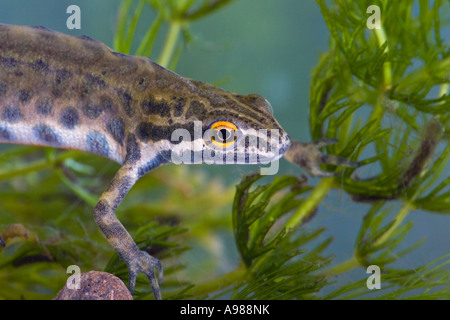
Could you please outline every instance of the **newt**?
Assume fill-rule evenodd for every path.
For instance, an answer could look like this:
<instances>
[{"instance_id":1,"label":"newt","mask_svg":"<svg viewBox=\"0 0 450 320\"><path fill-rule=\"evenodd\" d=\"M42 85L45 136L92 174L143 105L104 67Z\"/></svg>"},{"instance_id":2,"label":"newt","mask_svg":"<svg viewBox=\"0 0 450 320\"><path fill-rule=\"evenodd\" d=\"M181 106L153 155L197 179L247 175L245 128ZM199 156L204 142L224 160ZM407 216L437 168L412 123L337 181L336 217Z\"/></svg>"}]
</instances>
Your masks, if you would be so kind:
<instances>
[{"instance_id":1,"label":"newt","mask_svg":"<svg viewBox=\"0 0 450 320\"><path fill-rule=\"evenodd\" d=\"M137 275L142 272L148 277L156 299L162 298L159 286L164 275L161 262L146 252L139 249L130 235L115 215L115 211L137 180L152 170L169 163L260 164L277 160L282 157L302 167L313 175L325 177L334 174L320 170L319 164L324 163L353 167L357 166L356 162L321 153L318 148L336 141L331 139L310 143L292 141L274 117L269 102L258 94L242 95L229 92L203 82L185 78L160 66L146 57L132 56L113 51L104 44L87 36L75 37L56 32L43 27L0 25L0 143L6 143L47 146L85 151L119 162L121 167L94 207L94 219L110 244L126 263L129 271L129 289L133 294Z\"/></svg>"}]
</instances>

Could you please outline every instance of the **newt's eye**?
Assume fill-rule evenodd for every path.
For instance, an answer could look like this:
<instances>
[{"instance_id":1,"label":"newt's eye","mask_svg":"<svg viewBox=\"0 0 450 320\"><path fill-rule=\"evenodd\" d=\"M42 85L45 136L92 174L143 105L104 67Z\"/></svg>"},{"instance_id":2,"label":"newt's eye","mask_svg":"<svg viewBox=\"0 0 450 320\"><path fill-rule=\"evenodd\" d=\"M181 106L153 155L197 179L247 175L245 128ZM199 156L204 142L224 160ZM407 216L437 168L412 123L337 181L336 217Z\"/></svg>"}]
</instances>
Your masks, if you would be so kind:
<instances>
[{"instance_id":1,"label":"newt's eye","mask_svg":"<svg viewBox=\"0 0 450 320\"><path fill-rule=\"evenodd\" d=\"M210 130L211 128L211 133L210 137L211 141L217 146L223 148L229 147L236 143L238 136L238 132L237 128L233 123L226 121L219 121L212 124Z\"/></svg>"}]
</instances>

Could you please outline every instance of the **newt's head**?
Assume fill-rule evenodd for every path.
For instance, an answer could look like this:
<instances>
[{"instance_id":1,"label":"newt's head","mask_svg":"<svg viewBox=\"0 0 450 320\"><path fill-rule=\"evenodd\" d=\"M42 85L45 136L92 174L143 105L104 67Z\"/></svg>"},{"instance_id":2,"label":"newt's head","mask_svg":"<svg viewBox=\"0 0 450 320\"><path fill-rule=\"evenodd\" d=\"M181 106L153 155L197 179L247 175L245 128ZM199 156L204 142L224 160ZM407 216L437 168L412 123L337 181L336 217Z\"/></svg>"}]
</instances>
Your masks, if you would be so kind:
<instances>
[{"instance_id":1,"label":"newt's head","mask_svg":"<svg viewBox=\"0 0 450 320\"><path fill-rule=\"evenodd\" d=\"M290 145L290 138L272 115L271 107L267 100L257 94L245 95L234 94L205 83L197 81L190 81L195 87L196 94L189 96L183 111L183 116L177 119L173 125L171 162L178 163L199 163L230 164L265 164L278 159L287 151Z\"/></svg>"},{"instance_id":2,"label":"newt's head","mask_svg":"<svg viewBox=\"0 0 450 320\"><path fill-rule=\"evenodd\" d=\"M320 169L319 164L330 164L348 167L358 167L360 163L334 156L321 153L319 149L327 144L336 143L336 139L325 139L309 143L303 143L296 141L292 141L273 116L270 103L258 94L242 95L234 94L202 82L191 80L187 82L191 86L190 93L184 97L177 97L185 103L173 105L179 106L179 110L172 110L174 115L178 111L179 116L172 125L171 150L169 162L189 164L199 163L228 164L264 164L277 160L283 156L289 161L303 168L311 175L324 177L333 176L336 172L327 172Z\"/></svg>"}]
</instances>

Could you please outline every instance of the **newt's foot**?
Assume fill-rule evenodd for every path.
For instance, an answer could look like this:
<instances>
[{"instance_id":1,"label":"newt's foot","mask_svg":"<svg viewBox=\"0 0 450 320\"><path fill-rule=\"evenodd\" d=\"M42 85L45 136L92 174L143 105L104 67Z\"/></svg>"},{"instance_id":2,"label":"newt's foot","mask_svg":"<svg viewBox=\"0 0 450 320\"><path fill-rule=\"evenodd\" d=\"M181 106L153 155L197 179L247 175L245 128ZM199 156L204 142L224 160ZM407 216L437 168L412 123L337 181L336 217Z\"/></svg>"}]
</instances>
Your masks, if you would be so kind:
<instances>
[{"instance_id":1,"label":"newt's foot","mask_svg":"<svg viewBox=\"0 0 450 320\"><path fill-rule=\"evenodd\" d=\"M153 257L145 251L138 250L132 255L130 255L128 261L125 259L128 267L129 273L129 288L132 295L134 292L137 276L140 273L144 273L148 278L152 287L153 292L156 300L162 300L161 291L160 293L159 283L163 284L162 283L163 277L163 271L161 262L157 259ZM158 280L156 277L155 272L155 268L158 275Z\"/></svg>"},{"instance_id":2,"label":"newt's foot","mask_svg":"<svg viewBox=\"0 0 450 320\"><path fill-rule=\"evenodd\" d=\"M327 145L336 143L338 139L323 139L310 143L304 143L296 141L292 141L289 150L284 155L285 159L301 167L313 176L324 177L330 177L335 175L335 172L325 172L320 169L319 164L330 164L347 167L357 167L360 165L358 162L334 156L321 153L318 149Z\"/></svg>"}]
</instances>

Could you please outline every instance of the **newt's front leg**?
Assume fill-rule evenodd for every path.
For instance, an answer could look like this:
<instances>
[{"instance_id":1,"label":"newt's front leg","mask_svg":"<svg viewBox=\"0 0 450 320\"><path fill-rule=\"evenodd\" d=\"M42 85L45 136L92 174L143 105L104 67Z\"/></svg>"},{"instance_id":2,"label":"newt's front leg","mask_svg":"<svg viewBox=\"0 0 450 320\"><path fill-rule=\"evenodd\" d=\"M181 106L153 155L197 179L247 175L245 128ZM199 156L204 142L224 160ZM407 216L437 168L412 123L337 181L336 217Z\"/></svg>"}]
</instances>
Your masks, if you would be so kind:
<instances>
[{"instance_id":1,"label":"newt's front leg","mask_svg":"<svg viewBox=\"0 0 450 320\"><path fill-rule=\"evenodd\" d=\"M115 211L130 189L141 176L152 169L162 164L161 157L157 154L150 163L146 163L140 159L140 152L134 140L134 136L130 135L128 140L127 149L127 158L125 163L117 173L107 189L101 196L97 204L94 209L94 219L106 237L108 241L120 256L126 263L129 271L129 290L133 294L138 273L143 273L148 277L156 299L161 300L162 298L158 283L162 283L163 273L161 262L144 251L140 250L128 232L115 215ZM156 279L155 270L156 269L159 279Z\"/></svg>"},{"instance_id":2,"label":"newt's front leg","mask_svg":"<svg viewBox=\"0 0 450 320\"><path fill-rule=\"evenodd\" d=\"M357 167L360 165L358 162L334 156L321 153L318 149L327 145L336 143L337 139L321 139L323 140L318 140L311 143L305 143L297 141L291 141L291 145L287 152L283 155L285 159L301 167L313 176L324 177L330 177L336 174L333 172L326 172L320 169L319 164L330 164L348 167Z\"/></svg>"}]
</instances>

